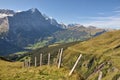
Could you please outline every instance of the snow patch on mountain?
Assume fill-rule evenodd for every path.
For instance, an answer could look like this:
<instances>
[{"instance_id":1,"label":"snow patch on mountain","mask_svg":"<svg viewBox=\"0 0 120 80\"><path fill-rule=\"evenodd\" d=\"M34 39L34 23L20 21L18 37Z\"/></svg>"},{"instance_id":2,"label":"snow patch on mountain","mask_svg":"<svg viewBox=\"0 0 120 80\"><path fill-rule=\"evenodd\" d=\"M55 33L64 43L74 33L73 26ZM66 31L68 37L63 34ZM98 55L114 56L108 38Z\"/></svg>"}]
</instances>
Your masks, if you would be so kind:
<instances>
[{"instance_id":1,"label":"snow patch on mountain","mask_svg":"<svg viewBox=\"0 0 120 80\"><path fill-rule=\"evenodd\" d=\"M0 14L0 18L3 18L9 16L13 16L13 14Z\"/></svg>"}]
</instances>

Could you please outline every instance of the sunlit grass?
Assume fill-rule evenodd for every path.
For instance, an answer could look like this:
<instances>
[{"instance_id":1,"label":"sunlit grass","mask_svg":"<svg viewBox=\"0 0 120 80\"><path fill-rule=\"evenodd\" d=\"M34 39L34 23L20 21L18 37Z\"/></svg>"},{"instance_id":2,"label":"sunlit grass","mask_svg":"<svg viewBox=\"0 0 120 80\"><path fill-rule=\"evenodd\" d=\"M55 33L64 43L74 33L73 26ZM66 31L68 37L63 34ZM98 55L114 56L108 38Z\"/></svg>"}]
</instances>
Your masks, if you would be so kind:
<instances>
[{"instance_id":1,"label":"sunlit grass","mask_svg":"<svg viewBox=\"0 0 120 80\"><path fill-rule=\"evenodd\" d=\"M63 65L66 66L67 66L71 68L73 64L74 64L76 60L76 56L80 55L78 54L83 54L82 59L80 61L76 70L79 71L82 76L86 78L87 77L92 74L92 73L96 68L96 67L105 62L109 62L102 68L104 69L100 69L104 72L103 79L101 80L112 80L114 76L115 78L116 73L119 74L120 74L120 63L119 65L120 61L120 30L118 31L116 31L108 32L97 37L91 39L87 41L81 42L73 46L68 47L64 52L64 57L63 62L64 60ZM90 80L97 80L98 75L97 73L89 77ZM108 68L104 68L107 66L108 66ZM93 62L92 60L93 58ZM113 69L113 73L112 71Z\"/></svg>"},{"instance_id":2,"label":"sunlit grass","mask_svg":"<svg viewBox=\"0 0 120 80\"><path fill-rule=\"evenodd\" d=\"M23 68L22 64L24 63L18 62L8 62L0 60L0 80L76 80L80 79L79 75L75 73L71 76L70 77L68 76L69 72L69 70L64 68L59 69L55 66L45 66L37 67Z\"/></svg>"}]
</instances>

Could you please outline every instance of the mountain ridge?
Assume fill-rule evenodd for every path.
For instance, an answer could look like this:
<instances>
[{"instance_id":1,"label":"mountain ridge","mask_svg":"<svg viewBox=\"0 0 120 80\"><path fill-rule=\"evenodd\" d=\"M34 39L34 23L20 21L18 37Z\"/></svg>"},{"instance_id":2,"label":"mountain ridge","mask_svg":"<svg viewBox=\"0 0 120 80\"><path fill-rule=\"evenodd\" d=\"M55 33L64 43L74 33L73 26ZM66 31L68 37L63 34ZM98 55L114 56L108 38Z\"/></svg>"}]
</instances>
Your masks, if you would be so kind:
<instances>
[{"instance_id":1,"label":"mountain ridge","mask_svg":"<svg viewBox=\"0 0 120 80\"><path fill-rule=\"evenodd\" d=\"M105 32L104 28L103 31L101 28L101 30L94 28L94 30L89 31L89 29L84 26L82 26L80 25L79 27L77 26L69 28L63 28L63 25L59 24L56 20L47 16L43 14L36 8L33 8L26 11L17 12L10 10L3 10L4 14L8 14L9 13L14 15L10 16L5 16L4 18L0 18L0 38L8 42L9 43L22 48L25 48L30 46L33 45L32 47L34 47L34 44L37 44L37 48L40 48L41 44L43 44L43 46L49 45L55 43L63 43L77 41L82 41L90 38L91 37L95 37L93 36L97 33L100 33L97 35L99 35ZM15 13L12 13L13 12Z\"/></svg>"}]
</instances>

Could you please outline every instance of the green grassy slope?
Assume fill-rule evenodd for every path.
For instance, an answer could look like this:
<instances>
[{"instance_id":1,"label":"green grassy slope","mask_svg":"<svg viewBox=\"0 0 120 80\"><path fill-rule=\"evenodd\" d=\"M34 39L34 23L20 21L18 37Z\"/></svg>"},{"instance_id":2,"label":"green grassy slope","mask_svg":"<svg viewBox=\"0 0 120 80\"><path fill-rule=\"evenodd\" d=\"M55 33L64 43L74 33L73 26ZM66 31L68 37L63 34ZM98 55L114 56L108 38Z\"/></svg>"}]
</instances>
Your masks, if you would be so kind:
<instances>
[{"instance_id":1,"label":"green grassy slope","mask_svg":"<svg viewBox=\"0 0 120 80\"><path fill-rule=\"evenodd\" d=\"M71 67L69 68L73 67L70 65L73 65L79 54L83 54L83 56L77 68L77 72L78 70L83 76L84 77L87 79L93 80L97 80L99 70L101 70L103 73L103 79L101 80L116 80L115 78L119 76L115 76L120 74L120 31L111 31L113 32L108 32L97 37L89 40L87 41L82 42L76 45L69 47L68 48L68 49L64 51L63 65L66 66ZM103 67L102 65L103 63ZM100 67L102 68L99 68Z\"/></svg>"},{"instance_id":2,"label":"green grassy slope","mask_svg":"<svg viewBox=\"0 0 120 80\"><path fill-rule=\"evenodd\" d=\"M37 56L39 60L39 55L41 52L45 54L43 54L44 59L44 63L47 63L47 55L49 52L53 55L51 56L52 60L51 62L53 65L56 58L58 51L58 49L62 47L64 48L64 51L62 58L62 67L66 68L70 70L73 66L79 55L80 54L82 54L83 55L75 70L76 71L83 77L88 80L97 80L99 71L101 71L103 72L103 76L102 80L118 80L116 79L120 77L120 59L120 31L111 31L113 32L108 32L101 35L97 37L91 39L87 41L81 42L75 43L77 44L67 46L67 44L63 45L68 47L65 48L63 46L59 47L58 46L45 48L36 50L34 52L33 59L34 61L34 56ZM39 66L39 62L38 60L38 64Z\"/></svg>"},{"instance_id":3,"label":"green grassy slope","mask_svg":"<svg viewBox=\"0 0 120 80\"><path fill-rule=\"evenodd\" d=\"M75 74L69 77L68 75L69 71L69 70L63 68L59 69L57 67L53 66L48 66L36 67L24 68L22 67L22 63L18 62L9 62L2 60L0 60L0 80L78 80L78 79L80 80L80 76L76 73L73 73Z\"/></svg>"}]
</instances>

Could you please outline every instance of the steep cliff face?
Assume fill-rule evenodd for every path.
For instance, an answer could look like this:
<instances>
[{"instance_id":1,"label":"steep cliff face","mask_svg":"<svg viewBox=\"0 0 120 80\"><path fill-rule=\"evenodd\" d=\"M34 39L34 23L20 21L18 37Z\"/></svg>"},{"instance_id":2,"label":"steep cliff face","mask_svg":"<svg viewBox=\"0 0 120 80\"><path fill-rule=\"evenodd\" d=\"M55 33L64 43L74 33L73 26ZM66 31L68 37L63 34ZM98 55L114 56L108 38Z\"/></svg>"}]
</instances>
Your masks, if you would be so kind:
<instances>
[{"instance_id":1,"label":"steep cliff face","mask_svg":"<svg viewBox=\"0 0 120 80\"><path fill-rule=\"evenodd\" d=\"M51 24L50 21L46 20L44 16L42 16L42 14L36 9L30 9L30 10L18 13L17 13L13 16L12 17L8 17L10 27L9 32L7 37L12 43L16 42L15 45L22 46L20 47L27 46L28 44L32 44L40 40L44 37L49 36L53 33L60 29L61 28L59 28L56 26Z\"/></svg>"},{"instance_id":2,"label":"steep cliff face","mask_svg":"<svg viewBox=\"0 0 120 80\"><path fill-rule=\"evenodd\" d=\"M55 25L51 24L51 21L50 20L46 20L46 19L39 11L39 10L35 8L36 9L30 9L27 11L20 12L16 13L12 16L8 16L0 19L0 30L1 34L3 32L7 32L7 34L6 39L11 43L20 47L24 47L30 44L32 44L42 39L43 37L50 36L50 35L58 30L60 30L60 28Z\"/></svg>"},{"instance_id":3,"label":"steep cliff face","mask_svg":"<svg viewBox=\"0 0 120 80\"><path fill-rule=\"evenodd\" d=\"M2 18L0 20L0 34L1 36L6 33L7 33L9 29L9 25L8 18L6 17Z\"/></svg>"},{"instance_id":4,"label":"steep cliff face","mask_svg":"<svg viewBox=\"0 0 120 80\"><path fill-rule=\"evenodd\" d=\"M0 39L2 37L3 38L9 30L9 25L8 16L12 16L16 13L12 10L4 9L0 9Z\"/></svg>"}]
</instances>

